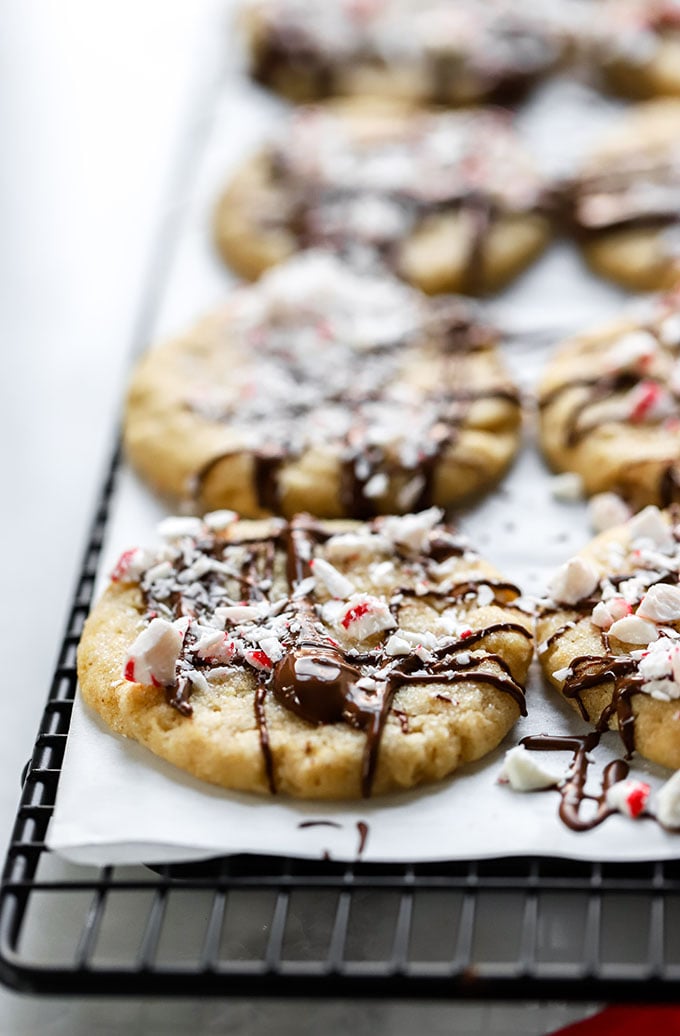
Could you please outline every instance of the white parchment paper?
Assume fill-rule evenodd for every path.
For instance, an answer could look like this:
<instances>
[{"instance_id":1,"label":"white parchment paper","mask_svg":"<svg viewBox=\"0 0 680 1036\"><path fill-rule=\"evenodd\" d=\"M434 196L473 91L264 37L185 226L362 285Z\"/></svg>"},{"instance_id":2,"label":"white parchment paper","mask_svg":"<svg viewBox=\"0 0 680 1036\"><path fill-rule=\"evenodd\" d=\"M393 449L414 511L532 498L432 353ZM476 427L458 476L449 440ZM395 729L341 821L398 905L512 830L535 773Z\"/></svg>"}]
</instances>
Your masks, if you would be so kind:
<instances>
[{"instance_id":1,"label":"white parchment paper","mask_svg":"<svg viewBox=\"0 0 680 1036\"><path fill-rule=\"evenodd\" d=\"M414 861L533 854L608 860L636 860L674 857L680 850L680 836L667 833L652 821L612 817L591 832L573 833L557 819L558 795L553 791L520 795L497 783L504 751L529 733L583 733L586 728L574 712L543 687L535 666L528 688L528 716L520 721L497 751L436 786L379 799L340 804L308 803L223 791L189 777L135 743L113 735L92 712L76 700L54 815L47 835L50 847L75 862L95 864L186 861L233 853L252 852L352 860L360 853L365 861ZM213 134L199 168L196 186L184 212L180 238L154 337L175 332L224 297L231 280L209 249L210 211L224 178L278 119L285 106L233 74L225 84ZM585 503L560 503L553 498L550 475L537 454L529 420L524 449L503 485L459 521L480 551L529 594L542 592L550 572L590 538ZM505 347L506 360L523 388L531 388L561 331L577 330L618 311L626 295L588 273L574 246L560 241L490 308L504 326L514 330L547 328L547 335L513 336ZM597 96L576 83L558 81L548 85L519 117L519 126L547 169L567 172L571 163L615 116L619 104ZM167 512L125 468L114 497L98 588L123 548L155 542L155 523ZM603 765L623 753L617 734L608 734L593 755L593 790L597 792ZM669 772L636 760L631 772L658 788ZM570 754L552 752L542 758L558 772L566 770Z\"/></svg>"}]
</instances>

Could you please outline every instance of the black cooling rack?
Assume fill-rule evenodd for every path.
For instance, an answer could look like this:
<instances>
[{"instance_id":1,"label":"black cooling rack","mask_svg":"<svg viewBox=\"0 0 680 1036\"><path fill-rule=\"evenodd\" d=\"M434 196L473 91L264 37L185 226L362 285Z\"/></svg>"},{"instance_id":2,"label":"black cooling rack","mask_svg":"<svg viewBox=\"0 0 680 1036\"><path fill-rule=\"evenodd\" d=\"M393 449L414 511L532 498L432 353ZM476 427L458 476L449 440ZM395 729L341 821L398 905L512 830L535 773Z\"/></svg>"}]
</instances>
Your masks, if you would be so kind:
<instances>
[{"instance_id":1,"label":"black cooling rack","mask_svg":"<svg viewBox=\"0 0 680 1036\"><path fill-rule=\"evenodd\" d=\"M25 772L23 790L4 869L0 901L0 979L18 990L54 994L410 997L647 1000L677 1000L680 965L680 860L620 866L523 858L397 866L241 856L182 866L89 868L66 864L45 849L45 836L54 805L76 687L75 657L79 635L89 607L118 464L115 458L98 508L34 751Z\"/></svg>"}]
</instances>

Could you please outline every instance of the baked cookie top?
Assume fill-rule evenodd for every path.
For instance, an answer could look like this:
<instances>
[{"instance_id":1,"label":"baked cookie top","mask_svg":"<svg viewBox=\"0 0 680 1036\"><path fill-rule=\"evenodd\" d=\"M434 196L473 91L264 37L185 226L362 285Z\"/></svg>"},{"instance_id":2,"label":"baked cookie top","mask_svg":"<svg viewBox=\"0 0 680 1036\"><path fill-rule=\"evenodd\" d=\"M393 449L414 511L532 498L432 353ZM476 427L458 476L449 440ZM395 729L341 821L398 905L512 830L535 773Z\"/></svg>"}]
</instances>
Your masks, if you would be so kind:
<instances>
[{"instance_id":1,"label":"baked cookie top","mask_svg":"<svg viewBox=\"0 0 680 1036\"><path fill-rule=\"evenodd\" d=\"M663 512L651 505L623 525L604 533L556 572L550 586L551 599L543 603L537 627L541 665L548 679L577 710L600 730L618 729L628 754L635 750L651 760L676 769L680 768L680 609L680 511L675 507Z\"/></svg>"},{"instance_id":2,"label":"baked cookie top","mask_svg":"<svg viewBox=\"0 0 680 1036\"><path fill-rule=\"evenodd\" d=\"M613 490L638 508L650 503L665 506L680 498L680 291L650 298L630 311L629 315L565 342L548 364L539 387L541 447L554 469L579 473L588 494Z\"/></svg>"},{"instance_id":3,"label":"baked cookie top","mask_svg":"<svg viewBox=\"0 0 680 1036\"><path fill-rule=\"evenodd\" d=\"M216 239L222 254L238 271L251 278L300 248L322 244L340 250L359 246L377 254L402 277L429 292L454 291L477 294L503 286L542 250L549 238L551 199L545 182L522 145L507 114L497 110L429 111L378 100L364 99L306 107L295 111L281 134L239 169L220 200L216 215Z\"/></svg>"},{"instance_id":4,"label":"baked cookie top","mask_svg":"<svg viewBox=\"0 0 680 1036\"><path fill-rule=\"evenodd\" d=\"M454 5L444 0L342 0L320 3L310 0L255 0L245 6L244 21L251 54L251 69L256 79L297 101L315 99L335 94L381 95L448 104L468 103L488 96L506 101L525 89L557 65L568 41L569 5L557 0L541 0L541 4L517 4L509 0L459 0Z\"/></svg>"},{"instance_id":5,"label":"baked cookie top","mask_svg":"<svg viewBox=\"0 0 680 1036\"><path fill-rule=\"evenodd\" d=\"M496 746L524 709L524 683L532 651L531 619L519 608L519 589L503 580L432 509L414 515L380 517L371 522L320 522L307 515L257 522L240 520L231 512L214 512L203 518L167 518L160 527L165 543L157 550L129 549L115 566L111 584L86 623L77 659L81 693L115 731L140 741L157 754L202 779L230 788L313 798L357 797L437 780Z\"/></svg>"},{"instance_id":6,"label":"baked cookie top","mask_svg":"<svg viewBox=\"0 0 680 1036\"><path fill-rule=\"evenodd\" d=\"M573 221L589 260L599 272L635 289L646 290L668 287L677 280L680 269L680 244L678 226L680 215L680 100L663 99L636 106L622 116L617 126L605 134L574 182L571 195Z\"/></svg>"},{"instance_id":7,"label":"baked cookie top","mask_svg":"<svg viewBox=\"0 0 680 1036\"><path fill-rule=\"evenodd\" d=\"M200 510L227 506L253 518L269 513L290 515L302 509L328 517L359 517L453 503L488 486L500 476L517 449L521 415L518 396L496 352L497 333L483 321L474 303L454 297L432 300L373 267L356 268L325 252L307 253L274 270L255 285L236 290L229 305L179 339L149 352L134 371L125 420L125 446L135 466L159 492L192 502Z\"/></svg>"},{"instance_id":8,"label":"baked cookie top","mask_svg":"<svg viewBox=\"0 0 680 1036\"><path fill-rule=\"evenodd\" d=\"M590 11L585 33L598 67L604 74L607 84L628 97L650 98L662 95L680 96L680 3L676 0L602 0Z\"/></svg>"}]
</instances>

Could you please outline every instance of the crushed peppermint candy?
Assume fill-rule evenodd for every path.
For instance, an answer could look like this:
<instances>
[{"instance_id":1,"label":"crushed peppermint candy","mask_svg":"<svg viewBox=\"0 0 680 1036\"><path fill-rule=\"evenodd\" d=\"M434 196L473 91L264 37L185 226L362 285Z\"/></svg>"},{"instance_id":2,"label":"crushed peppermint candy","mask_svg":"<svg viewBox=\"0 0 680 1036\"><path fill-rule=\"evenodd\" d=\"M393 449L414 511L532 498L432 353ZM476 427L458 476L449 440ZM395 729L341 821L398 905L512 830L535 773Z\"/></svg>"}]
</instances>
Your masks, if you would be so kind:
<instances>
[{"instance_id":1,"label":"crushed peppermint candy","mask_svg":"<svg viewBox=\"0 0 680 1036\"><path fill-rule=\"evenodd\" d=\"M499 778L499 783L508 783L514 791L526 792L556 787L564 777L564 773L558 774L540 765L534 754L527 750L524 745L519 745L505 752L503 766Z\"/></svg>"},{"instance_id":2,"label":"crushed peppermint candy","mask_svg":"<svg viewBox=\"0 0 680 1036\"><path fill-rule=\"evenodd\" d=\"M643 681L640 689L652 697L662 701L677 700L680 696L680 641L664 636L649 645L645 652L635 653L634 657L638 657L638 673Z\"/></svg>"},{"instance_id":3,"label":"crushed peppermint candy","mask_svg":"<svg viewBox=\"0 0 680 1036\"><path fill-rule=\"evenodd\" d=\"M644 814L651 790L650 785L642 781L634 779L625 779L612 784L606 791L606 803L611 809L616 810L633 819L639 818Z\"/></svg>"},{"instance_id":4,"label":"crushed peppermint candy","mask_svg":"<svg viewBox=\"0 0 680 1036\"><path fill-rule=\"evenodd\" d=\"M148 567L150 558L148 553L140 548L133 548L123 552L119 558L111 572L110 577L113 582L137 581Z\"/></svg>"},{"instance_id":5,"label":"crushed peppermint candy","mask_svg":"<svg viewBox=\"0 0 680 1036\"><path fill-rule=\"evenodd\" d=\"M680 585L653 584L646 593L637 609L637 615L657 623L669 623L680 620Z\"/></svg>"},{"instance_id":6,"label":"crushed peppermint candy","mask_svg":"<svg viewBox=\"0 0 680 1036\"><path fill-rule=\"evenodd\" d=\"M340 625L358 640L363 640L381 631L394 628L397 624L388 606L380 599L371 595L363 594L354 594L349 598L348 605L343 612L340 619Z\"/></svg>"},{"instance_id":7,"label":"crushed peppermint candy","mask_svg":"<svg viewBox=\"0 0 680 1036\"><path fill-rule=\"evenodd\" d=\"M630 508L621 497L612 492L603 492L593 496L589 502L588 509L590 523L595 532L602 532L625 523L631 516Z\"/></svg>"},{"instance_id":8,"label":"crushed peppermint candy","mask_svg":"<svg viewBox=\"0 0 680 1036\"><path fill-rule=\"evenodd\" d=\"M633 548L640 549L648 545L663 554L670 554L674 552L677 545L668 522L664 518L661 511L656 506L650 505L631 518L628 524L629 539Z\"/></svg>"},{"instance_id":9,"label":"crushed peppermint candy","mask_svg":"<svg viewBox=\"0 0 680 1036\"><path fill-rule=\"evenodd\" d=\"M585 492L583 480L581 476L574 472L564 472L552 477L551 482L551 493L554 499L565 502L573 502L583 499Z\"/></svg>"},{"instance_id":10,"label":"crushed peppermint candy","mask_svg":"<svg viewBox=\"0 0 680 1036\"><path fill-rule=\"evenodd\" d=\"M657 820L665 827L672 830L680 827L680 769L658 790L654 801Z\"/></svg>"},{"instance_id":11,"label":"crushed peppermint candy","mask_svg":"<svg viewBox=\"0 0 680 1036\"><path fill-rule=\"evenodd\" d=\"M171 622L161 618L154 618L144 630L140 633L131 646L124 665L124 678L131 682L159 687L173 686L176 676L176 666L181 652L184 633L188 624L184 619Z\"/></svg>"},{"instance_id":12,"label":"crushed peppermint candy","mask_svg":"<svg viewBox=\"0 0 680 1036\"><path fill-rule=\"evenodd\" d=\"M329 562L321 558L315 558L310 563L315 579L325 586L333 598L347 599L351 594L356 592L356 587L351 581Z\"/></svg>"},{"instance_id":13,"label":"crushed peppermint candy","mask_svg":"<svg viewBox=\"0 0 680 1036\"><path fill-rule=\"evenodd\" d=\"M556 571L549 585L549 593L555 601L562 604L573 605L590 596L595 590L599 582L599 577L597 571L591 563L577 555L569 560Z\"/></svg>"},{"instance_id":14,"label":"crushed peppermint candy","mask_svg":"<svg viewBox=\"0 0 680 1036\"><path fill-rule=\"evenodd\" d=\"M659 633L656 625L636 615L629 615L614 622L609 629L609 636L615 638L624 643L639 645L647 645L658 638Z\"/></svg>"}]
</instances>

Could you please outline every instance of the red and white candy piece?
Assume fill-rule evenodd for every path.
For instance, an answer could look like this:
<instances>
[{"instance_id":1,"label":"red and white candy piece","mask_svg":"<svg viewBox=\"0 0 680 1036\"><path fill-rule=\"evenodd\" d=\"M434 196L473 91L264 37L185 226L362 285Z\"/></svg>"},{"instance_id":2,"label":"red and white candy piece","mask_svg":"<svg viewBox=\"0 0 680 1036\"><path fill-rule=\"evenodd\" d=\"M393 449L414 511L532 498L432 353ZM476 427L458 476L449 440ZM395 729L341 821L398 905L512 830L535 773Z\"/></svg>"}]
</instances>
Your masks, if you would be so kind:
<instances>
[{"instance_id":1,"label":"red and white candy piece","mask_svg":"<svg viewBox=\"0 0 680 1036\"><path fill-rule=\"evenodd\" d=\"M140 548L132 548L122 553L111 572L110 578L114 582L128 582L139 580L148 566L150 560L147 552Z\"/></svg>"},{"instance_id":2,"label":"red and white candy piece","mask_svg":"<svg viewBox=\"0 0 680 1036\"><path fill-rule=\"evenodd\" d=\"M385 602L378 598L367 594L354 594L349 598L348 605L340 614L339 624L355 639L363 640L383 630L395 629L397 623Z\"/></svg>"},{"instance_id":3,"label":"red and white candy piece","mask_svg":"<svg viewBox=\"0 0 680 1036\"><path fill-rule=\"evenodd\" d=\"M181 620L177 623L171 623L161 618L155 618L138 636L130 648L124 668L124 678L131 682L160 687L173 686L176 674L176 664L179 657L188 620Z\"/></svg>"},{"instance_id":4,"label":"red and white candy piece","mask_svg":"<svg viewBox=\"0 0 680 1036\"><path fill-rule=\"evenodd\" d=\"M633 819L640 817L644 812L651 790L650 786L644 782L633 778L617 782L608 788L606 795L606 802L609 807L616 810Z\"/></svg>"},{"instance_id":5,"label":"red and white candy piece","mask_svg":"<svg viewBox=\"0 0 680 1036\"><path fill-rule=\"evenodd\" d=\"M591 620L595 625L604 630L609 630L615 622L632 613L632 606L621 596L617 596L604 601L599 602L592 610Z\"/></svg>"}]
</instances>

